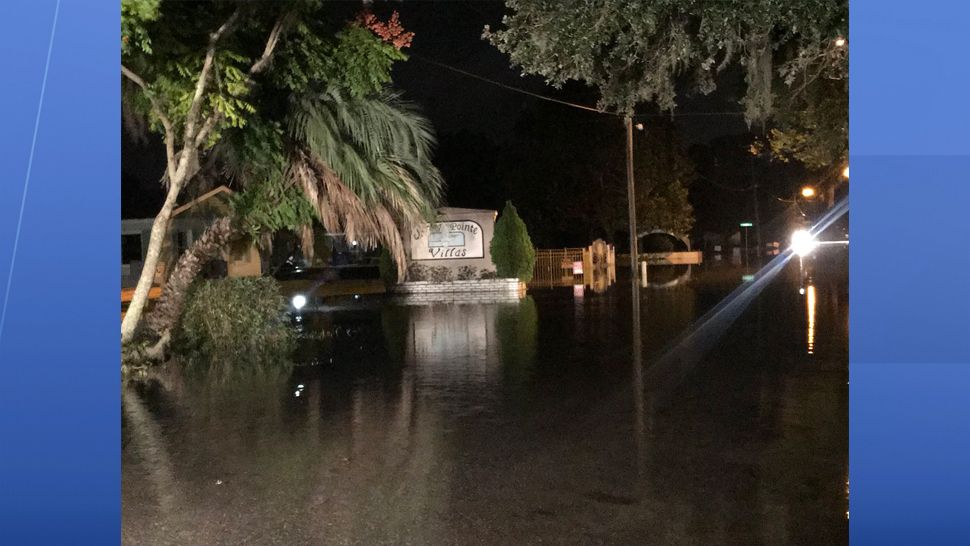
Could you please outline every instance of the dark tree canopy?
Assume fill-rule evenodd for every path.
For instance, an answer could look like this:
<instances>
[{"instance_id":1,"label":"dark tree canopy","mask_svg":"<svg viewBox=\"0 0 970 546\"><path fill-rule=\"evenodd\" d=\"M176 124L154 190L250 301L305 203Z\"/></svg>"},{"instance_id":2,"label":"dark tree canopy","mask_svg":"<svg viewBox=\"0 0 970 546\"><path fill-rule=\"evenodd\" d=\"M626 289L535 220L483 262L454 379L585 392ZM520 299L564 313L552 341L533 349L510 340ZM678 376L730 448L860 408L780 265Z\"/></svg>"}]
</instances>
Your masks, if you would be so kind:
<instances>
[{"instance_id":1,"label":"dark tree canopy","mask_svg":"<svg viewBox=\"0 0 970 546\"><path fill-rule=\"evenodd\" d=\"M557 87L569 81L581 81L597 89L600 94L599 107L629 115L639 103L654 103L662 110L673 110L685 82L691 91L709 93L717 87L717 75L726 67L737 62L745 68L747 91L742 101L748 122L762 122L774 114L777 84L788 85L819 77L841 77L847 68L844 40L848 31L848 0L807 0L796 2L777 0L505 0L509 14L503 18L503 28L494 31L486 26L484 36L510 57L512 64L527 74L538 74Z\"/></svg>"}]
</instances>

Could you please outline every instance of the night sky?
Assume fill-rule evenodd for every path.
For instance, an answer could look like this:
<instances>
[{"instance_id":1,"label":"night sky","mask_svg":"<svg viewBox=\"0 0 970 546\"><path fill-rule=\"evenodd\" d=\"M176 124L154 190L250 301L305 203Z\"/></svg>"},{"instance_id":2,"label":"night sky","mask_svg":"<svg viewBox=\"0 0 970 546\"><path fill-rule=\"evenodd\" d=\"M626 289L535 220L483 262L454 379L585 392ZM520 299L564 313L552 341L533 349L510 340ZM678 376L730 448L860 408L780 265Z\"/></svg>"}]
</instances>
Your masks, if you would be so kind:
<instances>
[{"instance_id":1,"label":"night sky","mask_svg":"<svg viewBox=\"0 0 970 546\"><path fill-rule=\"evenodd\" d=\"M542 100L465 76L429 62L442 63L517 88L586 105L595 106L596 91L577 83L559 91L545 85L541 78L523 77L509 66L507 57L480 37L484 26L499 27L504 9L503 2L443 2L409 1L376 3L373 9L382 18L398 9L403 26L415 34L408 61L396 64L393 84L432 121L438 133L441 150L458 150L462 158L439 158L439 163L473 165L493 161L494 147L514 146L515 125ZM748 187L756 180L760 187L761 216L765 222L784 209L778 198L790 196L794 188L805 181L806 173L793 166L750 161L744 153L754 135L737 115L705 115L712 112L738 112L742 78L740 73L726 74L713 95L681 99L674 121L679 137L689 151L701 175L690 188L697 221L695 236L705 231L725 232L738 221L749 220L754 206L751 193L730 190ZM161 140L151 136L147 142L137 143L125 134L122 149L122 211L125 218L154 216L164 195L158 181L165 164ZM459 170L442 168L449 188L448 195L474 196L476 188L462 186L466 176ZM361 4L350 2L340 5L350 19ZM564 115L603 116L561 106ZM490 145L460 147L472 135ZM495 207L495 203L459 203L463 206ZM645 107L637 113L649 116L660 114ZM650 116L642 119L649 131ZM623 130L617 120L617 131Z\"/></svg>"}]
</instances>

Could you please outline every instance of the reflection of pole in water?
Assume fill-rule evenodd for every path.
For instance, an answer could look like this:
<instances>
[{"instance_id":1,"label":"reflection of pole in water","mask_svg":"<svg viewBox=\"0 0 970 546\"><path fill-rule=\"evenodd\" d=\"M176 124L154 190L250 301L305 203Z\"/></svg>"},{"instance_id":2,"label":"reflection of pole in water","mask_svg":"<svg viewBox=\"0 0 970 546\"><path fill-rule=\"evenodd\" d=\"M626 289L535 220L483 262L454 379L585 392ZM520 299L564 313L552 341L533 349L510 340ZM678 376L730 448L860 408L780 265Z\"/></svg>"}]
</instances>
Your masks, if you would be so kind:
<instances>
[{"instance_id":1,"label":"reflection of pole in water","mask_svg":"<svg viewBox=\"0 0 970 546\"><path fill-rule=\"evenodd\" d=\"M634 434L636 447L638 487L643 482L645 444L644 431L645 426L644 419L644 393L642 359L642 351L640 317L640 307L639 284L635 278L631 280L632 314L632 383L634 406Z\"/></svg>"},{"instance_id":2,"label":"reflection of pole in water","mask_svg":"<svg viewBox=\"0 0 970 546\"><path fill-rule=\"evenodd\" d=\"M807 327L807 350L808 354L814 354L815 334L816 312L817 299L816 296L816 289L814 285L809 285L806 290L806 296L807 318L808 322Z\"/></svg>"}]
</instances>

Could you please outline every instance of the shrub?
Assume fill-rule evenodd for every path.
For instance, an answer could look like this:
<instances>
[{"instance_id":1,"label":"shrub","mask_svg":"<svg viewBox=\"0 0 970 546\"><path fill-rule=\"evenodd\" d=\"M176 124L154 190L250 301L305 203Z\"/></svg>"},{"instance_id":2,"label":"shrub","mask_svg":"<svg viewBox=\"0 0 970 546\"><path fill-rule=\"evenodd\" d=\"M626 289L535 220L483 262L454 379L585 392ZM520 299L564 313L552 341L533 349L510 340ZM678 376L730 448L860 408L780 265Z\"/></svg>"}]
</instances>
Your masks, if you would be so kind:
<instances>
[{"instance_id":1,"label":"shrub","mask_svg":"<svg viewBox=\"0 0 970 546\"><path fill-rule=\"evenodd\" d=\"M475 267L468 266L463 266L458 269L457 276L457 280L475 280L477 272Z\"/></svg>"},{"instance_id":2,"label":"shrub","mask_svg":"<svg viewBox=\"0 0 970 546\"><path fill-rule=\"evenodd\" d=\"M483 280L494 279L498 277L496 271L482 269L477 278Z\"/></svg>"},{"instance_id":3,"label":"shrub","mask_svg":"<svg viewBox=\"0 0 970 546\"><path fill-rule=\"evenodd\" d=\"M232 278L196 281L186 297L185 307L173 335L173 349L193 360L208 360L210 365L231 363L258 363L287 361L295 345L295 333L287 323L285 316L287 305L275 280L268 277L252 278Z\"/></svg>"},{"instance_id":4,"label":"shrub","mask_svg":"<svg viewBox=\"0 0 970 546\"><path fill-rule=\"evenodd\" d=\"M408 266L407 272L408 280L418 282L428 280L429 274L429 268L423 265L415 263L413 263Z\"/></svg>"},{"instance_id":5,"label":"shrub","mask_svg":"<svg viewBox=\"0 0 970 546\"><path fill-rule=\"evenodd\" d=\"M496 265L498 277L509 278L517 277L523 282L528 282L532 279L535 263L535 250L530 238L525 224L518 215L514 206L508 200L501 216L496 223L493 237L490 247L491 258Z\"/></svg>"},{"instance_id":6,"label":"shrub","mask_svg":"<svg viewBox=\"0 0 970 546\"><path fill-rule=\"evenodd\" d=\"M429 280L432 282L437 283L449 282L455 279L453 270L447 267L442 266L440 267L436 267L430 268Z\"/></svg>"}]
</instances>

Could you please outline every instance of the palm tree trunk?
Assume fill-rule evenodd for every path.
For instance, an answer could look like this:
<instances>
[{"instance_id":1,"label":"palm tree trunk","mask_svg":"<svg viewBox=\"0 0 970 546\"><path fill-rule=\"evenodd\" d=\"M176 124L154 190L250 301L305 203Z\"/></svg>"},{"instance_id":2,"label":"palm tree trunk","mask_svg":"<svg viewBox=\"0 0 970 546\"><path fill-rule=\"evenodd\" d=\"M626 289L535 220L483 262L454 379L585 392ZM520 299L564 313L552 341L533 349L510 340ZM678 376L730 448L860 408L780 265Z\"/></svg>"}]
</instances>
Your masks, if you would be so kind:
<instances>
[{"instance_id":1,"label":"palm tree trunk","mask_svg":"<svg viewBox=\"0 0 970 546\"><path fill-rule=\"evenodd\" d=\"M176 323L180 315L188 288L209 261L220 256L234 240L242 234L233 226L229 217L224 217L213 222L199 238L182 254L167 281L160 297L147 320L148 327L156 334L163 337Z\"/></svg>"}]
</instances>

